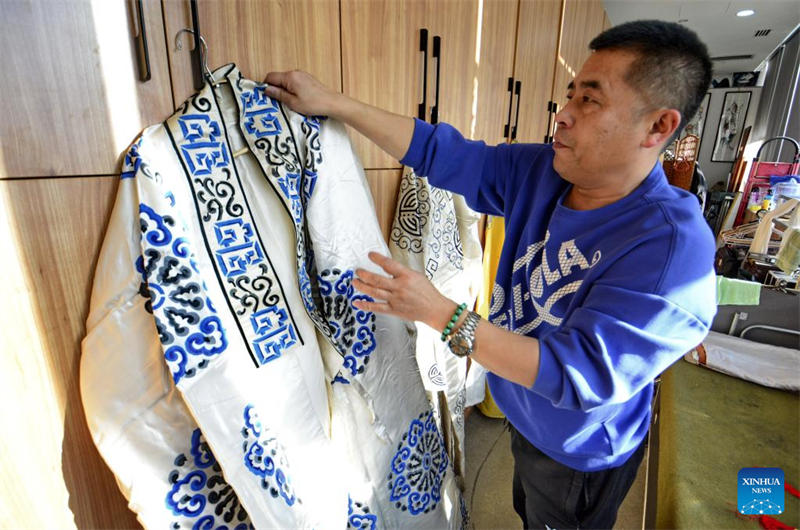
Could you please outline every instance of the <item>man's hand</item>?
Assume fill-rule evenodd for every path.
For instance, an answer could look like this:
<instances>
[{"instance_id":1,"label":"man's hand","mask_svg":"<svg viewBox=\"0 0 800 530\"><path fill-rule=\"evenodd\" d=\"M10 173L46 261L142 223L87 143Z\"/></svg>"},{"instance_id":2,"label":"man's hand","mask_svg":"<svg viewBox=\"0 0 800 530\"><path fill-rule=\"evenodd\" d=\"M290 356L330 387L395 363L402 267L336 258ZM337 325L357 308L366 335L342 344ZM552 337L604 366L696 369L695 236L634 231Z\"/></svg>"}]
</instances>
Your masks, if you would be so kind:
<instances>
[{"instance_id":1,"label":"man's hand","mask_svg":"<svg viewBox=\"0 0 800 530\"><path fill-rule=\"evenodd\" d=\"M329 116L351 126L376 144L394 158L400 160L407 152L413 135L415 124L413 118L391 113L356 100L325 86L308 73L300 70L285 72L270 72L264 80L270 86L265 90L268 96L283 103L296 112L309 116Z\"/></svg>"},{"instance_id":2,"label":"man's hand","mask_svg":"<svg viewBox=\"0 0 800 530\"><path fill-rule=\"evenodd\" d=\"M392 277L387 277L359 269L355 270L358 278L353 280L353 286L360 291L380 301L372 302L358 301L352 302L357 308L366 311L389 314L407 320L421 322L441 331L455 311L457 304L441 294L425 275L412 270L385 256L372 251L369 255L370 260L382 267Z\"/></svg>"},{"instance_id":3,"label":"man's hand","mask_svg":"<svg viewBox=\"0 0 800 530\"><path fill-rule=\"evenodd\" d=\"M345 97L340 93L330 89L321 83L310 74L301 70L295 70L286 72L271 72L266 76L265 81L269 86L266 90L267 95L287 105L294 111L307 116L331 116L336 117L336 102Z\"/></svg>"},{"instance_id":4,"label":"man's hand","mask_svg":"<svg viewBox=\"0 0 800 530\"><path fill-rule=\"evenodd\" d=\"M441 294L426 277L388 258L374 252L369 254L370 260L382 267L391 277L387 277L359 269L355 270L358 278L353 280L353 286L361 292L375 298L376 302L354 301L353 305L361 310L393 315L411 321L421 322L440 332L445 328L458 305ZM528 388L532 387L539 370L539 345L538 340L499 328L486 321L481 321L475 332L476 346L472 359L499 376ZM454 333L465 319L468 312L464 311L453 329Z\"/></svg>"}]
</instances>

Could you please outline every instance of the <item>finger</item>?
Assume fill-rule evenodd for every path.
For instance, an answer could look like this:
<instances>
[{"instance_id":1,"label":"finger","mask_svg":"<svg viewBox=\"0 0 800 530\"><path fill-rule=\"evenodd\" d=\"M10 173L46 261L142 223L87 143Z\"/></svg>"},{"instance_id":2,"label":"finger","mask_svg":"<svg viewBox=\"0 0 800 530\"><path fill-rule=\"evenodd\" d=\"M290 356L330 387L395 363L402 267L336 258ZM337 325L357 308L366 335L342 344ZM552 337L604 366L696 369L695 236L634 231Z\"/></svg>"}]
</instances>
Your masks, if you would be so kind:
<instances>
[{"instance_id":1,"label":"finger","mask_svg":"<svg viewBox=\"0 0 800 530\"><path fill-rule=\"evenodd\" d=\"M400 275L407 271L408 269L399 263L385 256L376 252L370 252L368 256L370 260L382 267L388 273L395 277Z\"/></svg>"},{"instance_id":2,"label":"finger","mask_svg":"<svg viewBox=\"0 0 800 530\"><path fill-rule=\"evenodd\" d=\"M276 86L269 86L265 88L265 94L270 97L280 102L289 104L288 103L292 95L288 92L281 88Z\"/></svg>"},{"instance_id":3,"label":"finger","mask_svg":"<svg viewBox=\"0 0 800 530\"><path fill-rule=\"evenodd\" d=\"M285 87L287 82L289 72L269 72L264 80L264 82L270 85L282 87Z\"/></svg>"},{"instance_id":4,"label":"finger","mask_svg":"<svg viewBox=\"0 0 800 530\"><path fill-rule=\"evenodd\" d=\"M353 285L357 290L374 298L388 301L391 296L391 293L385 290L369 285L358 279L353 279Z\"/></svg>"},{"instance_id":5,"label":"finger","mask_svg":"<svg viewBox=\"0 0 800 530\"><path fill-rule=\"evenodd\" d=\"M370 302L362 300L357 300L352 302L355 307L360 310L369 312L378 313L391 314L392 310L389 304L384 302Z\"/></svg>"},{"instance_id":6,"label":"finger","mask_svg":"<svg viewBox=\"0 0 800 530\"><path fill-rule=\"evenodd\" d=\"M361 281L362 284L366 284L370 286L379 288L390 292L393 291L393 279L361 269L356 270L357 279Z\"/></svg>"}]
</instances>

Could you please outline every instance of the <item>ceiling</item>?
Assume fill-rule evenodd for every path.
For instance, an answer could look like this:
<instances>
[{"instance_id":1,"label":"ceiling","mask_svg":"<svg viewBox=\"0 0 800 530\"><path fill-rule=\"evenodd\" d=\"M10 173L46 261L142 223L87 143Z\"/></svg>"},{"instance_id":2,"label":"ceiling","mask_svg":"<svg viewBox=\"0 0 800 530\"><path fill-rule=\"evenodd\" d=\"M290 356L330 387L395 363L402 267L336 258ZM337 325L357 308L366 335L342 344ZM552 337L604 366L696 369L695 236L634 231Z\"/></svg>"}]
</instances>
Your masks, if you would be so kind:
<instances>
[{"instance_id":1,"label":"ceiling","mask_svg":"<svg viewBox=\"0 0 800 530\"><path fill-rule=\"evenodd\" d=\"M714 61L714 76L736 72L754 71L761 63L800 23L800 0L755 0L743 1L713 0L604 0L605 9L613 25L640 19L656 19L675 22L687 19L683 24L696 32L707 45L712 58L735 55L753 55L753 59ZM748 17L737 17L736 12L750 8L756 13ZM754 36L758 30L772 30L765 36Z\"/></svg>"}]
</instances>

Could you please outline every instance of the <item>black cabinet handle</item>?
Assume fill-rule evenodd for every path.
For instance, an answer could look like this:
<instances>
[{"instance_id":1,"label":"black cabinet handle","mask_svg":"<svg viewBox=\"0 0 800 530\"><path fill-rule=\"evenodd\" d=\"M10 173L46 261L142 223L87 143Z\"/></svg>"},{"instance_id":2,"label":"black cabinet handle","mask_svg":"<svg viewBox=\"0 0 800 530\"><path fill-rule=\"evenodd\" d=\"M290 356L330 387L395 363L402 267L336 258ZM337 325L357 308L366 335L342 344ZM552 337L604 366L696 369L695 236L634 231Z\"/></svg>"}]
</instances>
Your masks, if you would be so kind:
<instances>
[{"instance_id":1,"label":"black cabinet handle","mask_svg":"<svg viewBox=\"0 0 800 530\"><path fill-rule=\"evenodd\" d=\"M512 116L513 99L514 79L509 76L508 81L509 102L507 123L504 127L503 137L507 140L510 138L511 114Z\"/></svg>"},{"instance_id":2,"label":"black cabinet handle","mask_svg":"<svg viewBox=\"0 0 800 530\"><path fill-rule=\"evenodd\" d=\"M145 82L151 80L151 73L149 57L149 51L147 41L145 15L144 13L143 0L137 0L137 14L139 29L138 34L135 38L136 48L138 63L139 77L140 81Z\"/></svg>"},{"instance_id":3,"label":"black cabinet handle","mask_svg":"<svg viewBox=\"0 0 800 530\"><path fill-rule=\"evenodd\" d=\"M199 18L198 13L197 0L190 0L191 14L192 24L194 32L194 47L191 53L192 68L193 72L194 87L197 91L203 88L205 84L201 42L201 36L199 26Z\"/></svg>"},{"instance_id":4,"label":"black cabinet handle","mask_svg":"<svg viewBox=\"0 0 800 530\"><path fill-rule=\"evenodd\" d=\"M552 123L552 128L548 130L549 137L547 143L553 143L553 136L557 126L556 116L558 112L558 104L553 101L552 110L552 114L553 118Z\"/></svg>"},{"instance_id":5,"label":"black cabinet handle","mask_svg":"<svg viewBox=\"0 0 800 530\"><path fill-rule=\"evenodd\" d=\"M434 36L433 41L433 52L432 56L436 61L436 74L435 97L435 101L431 111L431 124L438 124L439 116L440 79L441 48L441 36Z\"/></svg>"},{"instance_id":6,"label":"black cabinet handle","mask_svg":"<svg viewBox=\"0 0 800 530\"><path fill-rule=\"evenodd\" d=\"M552 122L553 115L552 111L553 107L553 101L548 101L547 107L548 117L547 126L544 137L543 142L545 143L549 143L550 133Z\"/></svg>"},{"instance_id":7,"label":"black cabinet handle","mask_svg":"<svg viewBox=\"0 0 800 530\"><path fill-rule=\"evenodd\" d=\"M428 62L428 29L421 29L420 36L420 50L423 54L422 79L422 101L418 107L418 119L425 121L426 119L427 95L427 84Z\"/></svg>"},{"instance_id":8,"label":"black cabinet handle","mask_svg":"<svg viewBox=\"0 0 800 530\"><path fill-rule=\"evenodd\" d=\"M511 130L511 139L512 141L516 139L519 119L520 105L521 81L516 81L515 89L515 93L517 97L516 115L514 125Z\"/></svg>"}]
</instances>

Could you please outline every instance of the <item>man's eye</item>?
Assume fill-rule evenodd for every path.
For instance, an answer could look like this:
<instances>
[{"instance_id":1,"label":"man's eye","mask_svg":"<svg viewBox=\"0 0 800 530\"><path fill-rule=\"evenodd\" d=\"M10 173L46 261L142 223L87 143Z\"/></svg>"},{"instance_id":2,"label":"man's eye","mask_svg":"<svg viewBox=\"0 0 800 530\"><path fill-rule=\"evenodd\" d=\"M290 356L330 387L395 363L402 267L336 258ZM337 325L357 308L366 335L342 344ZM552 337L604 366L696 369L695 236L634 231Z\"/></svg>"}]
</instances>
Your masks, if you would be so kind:
<instances>
[{"instance_id":1,"label":"man's eye","mask_svg":"<svg viewBox=\"0 0 800 530\"><path fill-rule=\"evenodd\" d=\"M573 97L573 96L568 94L566 97L567 100L571 100Z\"/></svg>"},{"instance_id":2,"label":"man's eye","mask_svg":"<svg viewBox=\"0 0 800 530\"><path fill-rule=\"evenodd\" d=\"M594 100L587 96L584 96L583 101L587 103L591 102L595 102L596 103Z\"/></svg>"}]
</instances>

